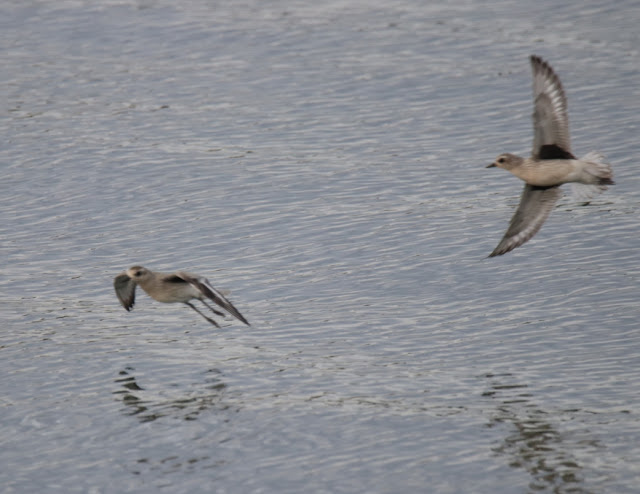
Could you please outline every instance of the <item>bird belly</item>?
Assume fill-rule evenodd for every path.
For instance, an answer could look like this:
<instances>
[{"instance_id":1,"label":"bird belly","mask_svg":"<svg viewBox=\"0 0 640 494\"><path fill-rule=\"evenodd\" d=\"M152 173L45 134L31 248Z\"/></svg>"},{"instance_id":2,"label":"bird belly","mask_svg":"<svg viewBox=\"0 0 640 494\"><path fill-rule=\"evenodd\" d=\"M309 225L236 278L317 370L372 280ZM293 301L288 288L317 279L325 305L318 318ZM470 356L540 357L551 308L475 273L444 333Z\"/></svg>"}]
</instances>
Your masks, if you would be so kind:
<instances>
[{"instance_id":1,"label":"bird belly","mask_svg":"<svg viewBox=\"0 0 640 494\"><path fill-rule=\"evenodd\" d=\"M164 284L161 290L150 290L146 292L154 299L159 302L166 303L184 303L195 298L200 298L200 292L190 285L185 284L183 285L176 285Z\"/></svg>"},{"instance_id":2,"label":"bird belly","mask_svg":"<svg viewBox=\"0 0 640 494\"><path fill-rule=\"evenodd\" d=\"M555 186L569 182L578 181L576 171L575 160L541 160L525 164L525 165L511 171L517 176L529 184L534 186L547 187Z\"/></svg>"}]
</instances>

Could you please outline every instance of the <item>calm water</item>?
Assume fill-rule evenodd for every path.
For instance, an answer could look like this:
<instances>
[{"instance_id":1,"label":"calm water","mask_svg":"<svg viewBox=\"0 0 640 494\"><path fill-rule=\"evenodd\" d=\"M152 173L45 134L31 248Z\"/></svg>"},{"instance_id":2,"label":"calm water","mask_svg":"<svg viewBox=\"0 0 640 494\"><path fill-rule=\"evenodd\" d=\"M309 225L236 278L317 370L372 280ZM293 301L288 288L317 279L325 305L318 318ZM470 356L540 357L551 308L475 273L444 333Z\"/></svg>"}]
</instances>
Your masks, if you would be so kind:
<instances>
[{"instance_id":1,"label":"calm water","mask_svg":"<svg viewBox=\"0 0 640 494\"><path fill-rule=\"evenodd\" d=\"M640 483L640 216L638 167L640 124L640 7L636 1L580 2L559 8L555 2L453 2L429 7L420 2L243 2L117 1L5 2L1 8L3 144L0 148L3 329L0 339L0 492L441 493L633 493ZM485 259L504 233L522 185L505 171L483 168L500 152L528 153L532 138L529 54L547 57L568 91L575 154L598 148L613 162L617 185L585 208L565 196L535 239L505 257ZM157 270L190 269L208 276L254 324L250 329L229 321L218 331L186 307L157 304L141 293L134 311L126 314L113 295L112 277L136 262Z\"/></svg>"}]
</instances>

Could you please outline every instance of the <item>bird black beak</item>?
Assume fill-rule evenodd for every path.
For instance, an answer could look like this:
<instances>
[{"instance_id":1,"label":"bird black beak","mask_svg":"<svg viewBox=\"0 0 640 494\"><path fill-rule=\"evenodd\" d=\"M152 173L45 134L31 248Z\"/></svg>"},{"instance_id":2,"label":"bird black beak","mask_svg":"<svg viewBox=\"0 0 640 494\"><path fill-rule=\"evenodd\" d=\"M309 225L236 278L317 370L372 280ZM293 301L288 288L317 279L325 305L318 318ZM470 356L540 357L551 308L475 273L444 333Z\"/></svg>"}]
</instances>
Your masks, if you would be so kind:
<instances>
[{"instance_id":1,"label":"bird black beak","mask_svg":"<svg viewBox=\"0 0 640 494\"><path fill-rule=\"evenodd\" d=\"M487 168L496 167L495 163L492 163L488 165L484 168Z\"/></svg>"}]
</instances>

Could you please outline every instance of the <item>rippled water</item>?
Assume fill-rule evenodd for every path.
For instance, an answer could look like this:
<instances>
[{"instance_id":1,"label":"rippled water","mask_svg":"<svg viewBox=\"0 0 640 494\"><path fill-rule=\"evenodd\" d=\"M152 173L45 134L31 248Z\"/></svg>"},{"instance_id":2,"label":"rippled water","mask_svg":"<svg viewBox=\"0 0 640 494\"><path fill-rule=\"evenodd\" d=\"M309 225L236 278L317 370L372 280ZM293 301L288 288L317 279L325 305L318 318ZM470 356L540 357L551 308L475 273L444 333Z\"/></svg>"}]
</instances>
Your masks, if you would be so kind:
<instances>
[{"instance_id":1,"label":"rippled water","mask_svg":"<svg viewBox=\"0 0 640 494\"><path fill-rule=\"evenodd\" d=\"M555 2L452 2L427 7L420 2L215 2L187 1L9 2L0 7L4 146L0 146L3 331L0 340L0 484L3 492L492 492L636 492L640 479L640 269L637 168L640 103L639 6L634 2L584 2L558 7ZM534 52L550 60L567 89L575 153L602 150L614 165L616 186L585 208L565 196L535 239L504 257L485 259L504 233L522 185L505 171L484 168L500 151L527 153L531 142L529 57ZM207 275L253 323L250 329L229 321L218 331L187 308L157 304L141 293L134 312L124 312L113 294L112 277L136 262L157 270L189 269Z\"/></svg>"}]
</instances>

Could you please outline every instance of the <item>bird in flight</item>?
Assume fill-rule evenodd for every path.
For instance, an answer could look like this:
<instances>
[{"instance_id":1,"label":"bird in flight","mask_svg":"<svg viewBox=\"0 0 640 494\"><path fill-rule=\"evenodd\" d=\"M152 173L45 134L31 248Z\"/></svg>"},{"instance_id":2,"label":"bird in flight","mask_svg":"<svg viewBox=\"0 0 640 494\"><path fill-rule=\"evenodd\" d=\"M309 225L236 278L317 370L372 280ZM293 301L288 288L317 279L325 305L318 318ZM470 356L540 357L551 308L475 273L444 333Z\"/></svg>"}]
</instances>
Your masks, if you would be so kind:
<instances>
[{"instance_id":1,"label":"bird in flight","mask_svg":"<svg viewBox=\"0 0 640 494\"><path fill-rule=\"evenodd\" d=\"M222 316L226 315L208 304L206 300L212 301L231 315L247 325L251 325L227 298L212 286L207 279L198 275L181 271L173 273L164 273L151 271L141 266L133 266L114 278L114 286L117 297L124 308L129 311L133 308L135 301L135 291L138 284L151 298L164 303L184 303L198 313L214 326L219 327L217 322L204 314L194 305L190 301L194 299L199 300L216 315Z\"/></svg>"},{"instance_id":2,"label":"bird in flight","mask_svg":"<svg viewBox=\"0 0 640 494\"><path fill-rule=\"evenodd\" d=\"M498 167L507 170L525 182L519 205L504 236L489 257L505 254L528 241L539 231L562 193L559 186L565 183L571 183L575 195L583 201L587 201L613 184L611 167L599 152L591 152L580 158L576 158L571 151L567 107L567 99L560 80L548 63L534 54L530 58L533 76L533 88L534 106L533 119L534 135L532 157L524 158L508 153L499 155L487 168Z\"/></svg>"}]
</instances>

